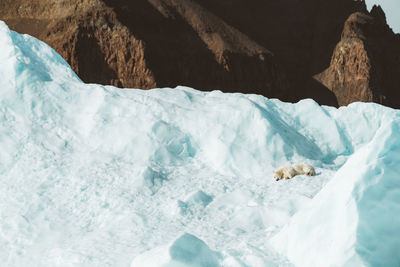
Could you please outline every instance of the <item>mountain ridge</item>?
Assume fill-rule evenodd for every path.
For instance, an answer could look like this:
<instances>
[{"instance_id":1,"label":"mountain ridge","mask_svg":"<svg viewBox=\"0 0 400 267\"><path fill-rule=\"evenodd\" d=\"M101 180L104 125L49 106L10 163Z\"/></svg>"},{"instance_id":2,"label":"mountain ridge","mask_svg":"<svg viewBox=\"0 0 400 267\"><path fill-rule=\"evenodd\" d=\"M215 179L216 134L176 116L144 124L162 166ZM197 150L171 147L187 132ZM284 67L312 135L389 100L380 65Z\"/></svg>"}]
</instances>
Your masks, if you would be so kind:
<instances>
[{"instance_id":1,"label":"mountain ridge","mask_svg":"<svg viewBox=\"0 0 400 267\"><path fill-rule=\"evenodd\" d=\"M337 1L307 0L303 1L266 1L256 0L251 2L240 0L219 1L203 0L138 0L133 2L125 0L64 0L59 2L34 0L30 2L5 0L0 3L0 19L6 21L12 29L35 36L47 43L63 56L82 80L91 83L111 84L118 87L147 89L159 87L174 87L184 85L203 90L221 90L225 92L255 93L292 102L305 98L312 98L320 103L335 106L348 104L353 101L372 101L394 107L400 104L400 95L393 93L379 93L387 83L381 82L374 86L355 88L349 85L340 87L340 79L335 75L327 73L335 57L335 48L341 41L341 35L351 14L358 12L368 15L382 12L374 8L368 12L364 1L341 0ZM386 39L378 44L384 46L385 41L394 44L400 37L392 32L392 36L386 35ZM393 63L386 59L382 62L372 63L383 67L376 68L392 69ZM390 78L396 80L384 90L394 92L398 83L396 78ZM376 95L376 97L364 97L367 95ZM341 93L341 87L347 93ZM379 14L373 17L378 20ZM355 73L356 69L348 72Z\"/></svg>"}]
</instances>

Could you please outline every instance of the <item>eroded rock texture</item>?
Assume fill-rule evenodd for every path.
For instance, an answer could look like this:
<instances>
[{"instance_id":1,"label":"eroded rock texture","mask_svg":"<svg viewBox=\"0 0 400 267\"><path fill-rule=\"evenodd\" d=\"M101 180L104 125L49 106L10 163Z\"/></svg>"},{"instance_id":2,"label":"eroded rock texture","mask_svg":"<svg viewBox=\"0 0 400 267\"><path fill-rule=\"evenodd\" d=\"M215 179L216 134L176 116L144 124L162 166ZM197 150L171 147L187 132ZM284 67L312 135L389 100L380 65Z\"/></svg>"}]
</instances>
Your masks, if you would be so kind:
<instances>
[{"instance_id":1,"label":"eroded rock texture","mask_svg":"<svg viewBox=\"0 0 400 267\"><path fill-rule=\"evenodd\" d=\"M288 87L286 78L273 54L193 1L179 0L143 0L127 1L95 0L29 1L19 0L15 1L3 0L0 4L0 18L6 21L15 30L31 34L46 42L58 51L70 64L74 70L84 81L115 85L122 87L146 88L186 85L205 90L217 89L234 92L258 93L271 96L284 98Z\"/></svg>"},{"instance_id":2,"label":"eroded rock texture","mask_svg":"<svg viewBox=\"0 0 400 267\"><path fill-rule=\"evenodd\" d=\"M336 47L333 54L329 68L314 77L334 92L338 100L339 105L346 105L354 101L375 102L386 105L399 108L400 106L400 46L399 37L394 34L387 24L384 12L380 7L374 6L370 14L357 12L353 14L347 19L342 33L341 40Z\"/></svg>"},{"instance_id":3,"label":"eroded rock texture","mask_svg":"<svg viewBox=\"0 0 400 267\"><path fill-rule=\"evenodd\" d=\"M296 101L310 96L320 103L332 105L345 104L355 101L375 101L393 106L400 101L393 88L398 87L392 76L396 76L396 57L391 58L399 40L387 27L383 12L376 8L368 15L364 1L342 0L329 1L311 0L281 0L277 1L253 0L134 0L0 0L0 19L4 20L15 30L33 35L46 42L64 57L78 75L85 81L131 88L173 87L179 85L185 85L204 90L218 89L227 92L256 93L289 101ZM375 33L370 32L368 25L375 25ZM354 57L359 64L350 64ZM364 37L355 36L361 32Z\"/></svg>"}]
</instances>

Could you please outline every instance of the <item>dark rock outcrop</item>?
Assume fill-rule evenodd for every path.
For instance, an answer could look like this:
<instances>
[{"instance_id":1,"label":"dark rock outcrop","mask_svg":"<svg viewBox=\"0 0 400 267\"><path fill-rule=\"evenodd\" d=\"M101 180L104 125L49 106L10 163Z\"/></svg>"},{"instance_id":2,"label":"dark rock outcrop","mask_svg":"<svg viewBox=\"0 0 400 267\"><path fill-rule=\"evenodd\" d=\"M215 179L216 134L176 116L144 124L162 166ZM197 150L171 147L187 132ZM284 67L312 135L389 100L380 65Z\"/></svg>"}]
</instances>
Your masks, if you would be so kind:
<instances>
[{"instance_id":1,"label":"dark rock outcrop","mask_svg":"<svg viewBox=\"0 0 400 267\"><path fill-rule=\"evenodd\" d=\"M33 35L46 42L58 51L85 82L93 82L131 88L173 87L179 85L185 85L204 90L218 89L227 92L257 93L269 97L276 97L288 101L296 101L310 96L322 104L337 105L357 101L374 101L391 105L400 101L393 88L398 85L388 75L395 75L396 59L387 61L391 52L387 52L383 58L374 50L393 46L387 51L393 51L400 38L387 29L383 35L369 34L361 42L369 47L364 59L361 53L356 55L362 60L368 60L370 67L350 64L348 60L342 66L346 76L339 76L337 69L341 50L335 47L343 46L349 54L342 57L351 57L361 49L357 38L347 37L345 32L351 31L350 22L345 20L353 13L373 18L374 25L386 25L383 11L374 8L368 16L364 1L342 0L272 0L225 0L221 1L209 0L41 0L1 0L0 5L0 19L4 20L15 30ZM364 70L369 83L356 82ZM386 39L381 42L375 39L384 35ZM377 76L370 71L382 73ZM365 25L361 22L353 27Z\"/></svg>"},{"instance_id":2,"label":"dark rock outcrop","mask_svg":"<svg viewBox=\"0 0 400 267\"><path fill-rule=\"evenodd\" d=\"M67 61L82 80L91 83L109 84L122 87L152 88L156 86L153 72L148 68L143 41L136 38L129 30L117 20L115 12L101 1L95 0L62 0L58 1L46 0L1 0L0 5L0 19L4 20L13 30L32 35L44 41L54 48Z\"/></svg>"},{"instance_id":3,"label":"dark rock outcrop","mask_svg":"<svg viewBox=\"0 0 400 267\"><path fill-rule=\"evenodd\" d=\"M74 0L52 1L34 0L30 1L16 0L3 0L0 4L0 18L6 21L12 29L31 34L46 42L64 57L78 75L86 82L93 82L131 88L174 87L178 85L186 85L205 90L213 90L218 89L230 92L256 93L285 99L288 94L288 83L283 71L272 53L249 38L245 35L205 9L194 1L184 0L122 0L118 1L106 0Z\"/></svg>"},{"instance_id":4,"label":"dark rock outcrop","mask_svg":"<svg viewBox=\"0 0 400 267\"><path fill-rule=\"evenodd\" d=\"M261 0L227 0L223 1L207 0L197 0L202 5L232 26L245 33L251 38L274 53L282 64L287 75L290 88L290 92L293 101L308 97L313 98L320 103L332 105L337 105L336 96L323 85L311 77L329 66L330 58L335 45L340 41L340 35L345 21L350 14L357 11L366 11L365 1L341 0L275 0L271 1Z\"/></svg>"},{"instance_id":5,"label":"dark rock outcrop","mask_svg":"<svg viewBox=\"0 0 400 267\"><path fill-rule=\"evenodd\" d=\"M400 107L400 43L398 37L392 31L387 24L385 15L382 9L378 6L374 6L369 14L358 12L353 14L347 19L342 33L341 40L334 50L330 65L325 71L319 74L315 75L315 78L331 90L336 95L339 105L346 105L354 101L374 102L398 108Z\"/></svg>"}]
</instances>

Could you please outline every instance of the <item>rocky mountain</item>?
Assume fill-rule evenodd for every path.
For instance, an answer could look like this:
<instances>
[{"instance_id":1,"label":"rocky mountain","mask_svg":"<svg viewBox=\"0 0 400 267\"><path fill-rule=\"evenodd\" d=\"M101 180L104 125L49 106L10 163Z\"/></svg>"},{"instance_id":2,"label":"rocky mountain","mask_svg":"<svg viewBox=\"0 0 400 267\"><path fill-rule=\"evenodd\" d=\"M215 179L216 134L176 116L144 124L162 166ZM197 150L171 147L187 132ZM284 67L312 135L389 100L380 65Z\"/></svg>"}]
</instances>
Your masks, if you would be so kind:
<instances>
[{"instance_id":1,"label":"rocky mountain","mask_svg":"<svg viewBox=\"0 0 400 267\"><path fill-rule=\"evenodd\" d=\"M378 6L374 6L369 14L357 12L351 15L347 20L345 24L341 39L334 51L329 68L314 77L334 92L338 100L339 105L346 105L352 102L358 101L369 102L375 102L398 108L400 107L400 41L399 36L394 34L387 24L385 15L382 9Z\"/></svg>"},{"instance_id":2,"label":"rocky mountain","mask_svg":"<svg viewBox=\"0 0 400 267\"><path fill-rule=\"evenodd\" d=\"M365 89L351 87L349 81L355 71L349 71L344 83L334 74L335 46L343 42L343 33L349 31L347 18L354 13L376 18L367 12L364 1L342 0L329 1L311 0L255 0L251 1L241 0L117 0L30 0L0 0L0 19L5 21L14 30L32 35L46 42L62 55L83 81L132 88L174 87L178 85L185 85L204 90L218 89L227 92L256 93L289 101L295 101L310 96L320 103L333 105L344 104L355 100L380 101L380 97L362 98ZM384 20L377 24L387 28L385 39L373 45L379 47L380 43L389 43L395 48L394 38ZM392 70L383 58L371 64L373 73L375 64ZM368 43L374 43L375 38L383 36L368 35ZM372 91L377 92L383 87L371 85ZM386 92L381 96L387 99L392 96ZM392 105L390 101L381 102Z\"/></svg>"},{"instance_id":3,"label":"rocky mountain","mask_svg":"<svg viewBox=\"0 0 400 267\"><path fill-rule=\"evenodd\" d=\"M283 92L287 89L287 80L276 59L272 53L193 1L167 0L160 1L156 0L117 1L99 0L27 1L19 0L15 1L3 0L0 7L1 17L15 30L31 34L48 43L68 61L76 73L86 82L109 84L121 87L147 88L162 87L174 87L178 85L186 85L207 90L221 89L227 91L251 92L280 97L284 96Z\"/></svg>"}]
</instances>

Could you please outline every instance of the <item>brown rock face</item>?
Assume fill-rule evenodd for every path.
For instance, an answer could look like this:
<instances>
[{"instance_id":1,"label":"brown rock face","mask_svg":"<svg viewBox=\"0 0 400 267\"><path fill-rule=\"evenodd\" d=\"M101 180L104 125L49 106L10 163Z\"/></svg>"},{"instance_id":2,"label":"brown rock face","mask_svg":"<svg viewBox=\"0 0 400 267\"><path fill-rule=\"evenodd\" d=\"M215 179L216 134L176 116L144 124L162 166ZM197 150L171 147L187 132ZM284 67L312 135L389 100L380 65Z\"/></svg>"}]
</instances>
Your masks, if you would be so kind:
<instances>
[{"instance_id":1,"label":"brown rock face","mask_svg":"<svg viewBox=\"0 0 400 267\"><path fill-rule=\"evenodd\" d=\"M341 0L197 0L19 0L0 0L0 19L5 20L12 29L33 35L49 44L64 57L78 75L85 81L131 88L174 87L178 85L185 85L204 90L218 89L227 92L256 93L289 101L310 97L322 104L337 105L357 101L374 101L391 105L400 99L393 88L399 86L390 75L396 76L395 67L399 59L390 59L390 51L394 50L399 41L387 27L383 12L375 8L370 15L361 15L367 13L364 1ZM346 20L353 12L361 12L351 22ZM362 30L370 25L378 26L379 31Z\"/></svg>"},{"instance_id":2,"label":"brown rock face","mask_svg":"<svg viewBox=\"0 0 400 267\"><path fill-rule=\"evenodd\" d=\"M205 8L245 34L274 53L285 70L288 80L290 89L289 91L293 101L308 97L313 98L322 104L337 105L336 96L329 90L311 77L329 66L330 58L335 45L340 41L340 35L345 21L350 14L357 11L365 11L366 7L364 1L342 0L250 0L225 0L221 1L209 0L196 0Z\"/></svg>"},{"instance_id":3,"label":"brown rock face","mask_svg":"<svg viewBox=\"0 0 400 267\"><path fill-rule=\"evenodd\" d=\"M398 108L400 107L400 43L398 38L387 25L385 15L383 11L380 7L374 6L370 14L357 12L351 15L346 22L342 34L341 40L336 47L333 54L329 68L314 77L331 90L336 95L339 105L346 105L354 101L374 102Z\"/></svg>"},{"instance_id":4,"label":"brown rock face","mask_svg":"<svg viewBox=\"0 0 400 267\"><path fill-rule=\"evenodd\" d=\"M69 0L52 1L34 0L27 1L21 0L1 0L0 5L0 18L6 22L13 29L19 32L30 34L44 41L54 48L67 61L82 80L91 83L111 84L118 86L145 88L156 86L154 75L148 67L144 52L144 43L133 36L129 29L118 22L115 12L100 1L94 0L77 1Z\"/></svg>"},{"instance_id":5,"label":"brown rock face","mask_svg":"<svg viewBox=\"0 0 400 267\"><path fill-rule=\"evenodd\" d=\"M0 5L0 19L5 20L12 29L33 35L46 42L64 57L81 79L85 81L131 88L174 87L178 85L186 85L205 90L217 89L232 92L258 93L274 97L286 98L288 85L285 75L273 54L193 1L187 0L122 0L118 1L106 0L64 0L60 1L40 0L25 1L21 0L1 0Z\"/></svg>"}]
</instances>

